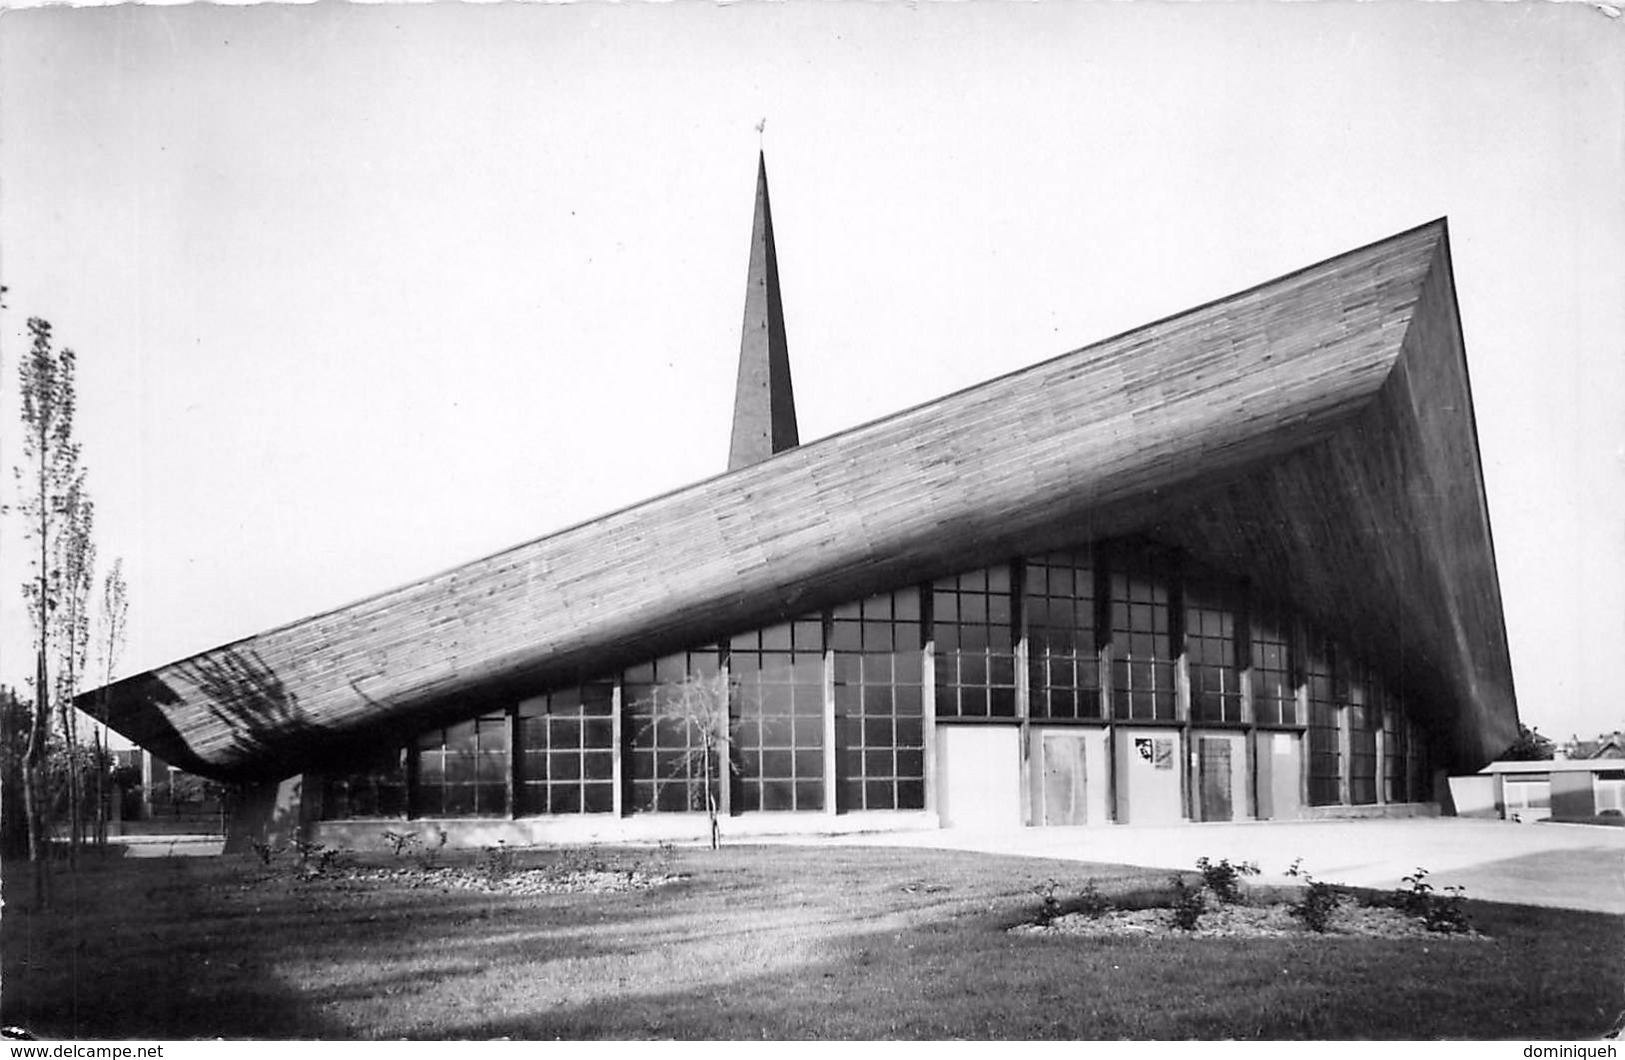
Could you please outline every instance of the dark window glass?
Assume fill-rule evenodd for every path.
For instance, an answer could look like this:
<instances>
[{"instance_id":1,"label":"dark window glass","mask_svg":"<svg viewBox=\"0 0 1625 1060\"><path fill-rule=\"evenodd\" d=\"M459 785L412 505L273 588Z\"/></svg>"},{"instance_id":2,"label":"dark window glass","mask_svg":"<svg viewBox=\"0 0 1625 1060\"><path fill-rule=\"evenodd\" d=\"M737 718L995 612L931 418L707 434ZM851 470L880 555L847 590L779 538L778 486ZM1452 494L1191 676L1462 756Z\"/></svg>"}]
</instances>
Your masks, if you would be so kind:
<instances>
[{"instance_id":1,"label":"dark window glass","mask_svg":"<svg viewBox=\"0 0 1625 1060\"><path fill-rule=\"evenodd\" d=\"M737 811L803 811L824 809L823 764L823 655L825 651L822 618L816 615L732 638L729 660L732 728L731 736L733 808Z\"/></svg>"},{"instance_id":2,"label":"dark window glass","mask_svg":"<svg viewBox=\"0 0 1625 1060\"><path fill-rule=\"evenodd\" d=\"M1415 722L1407 719L1405 726L1406 731L1408 787L1409 800L1420 802L1431 801L1431 781L1426 732Z\"/></svg>"},{"instance_id":3,"label":"dark window glass","mask_svg":"<svg viewBox=\"0 0 1625 1060\"><path fill-rule=\"evenodd\" d=\"M996 567L938 580L932 587L936 711L939 717L1015 717L1013 605L1008 567Z\"/></svg>"},{"instance_id":4,"label":"dark window glass","mask_svg":"<svg viewBox=\"0 0 1625 1060\"><path fill-rule=\"evenodd\" d=\"M1047 555L1027 560L1023 567L1024 597L1028 651L1030 710L1034 718L1096 718L1100 717L1099 662L1095 623L1094 571L1089 553Z\"/></svg>"},{"instance_id":5,"label":"dark window glass","mask_svg":"<svg viewBox=\"0 0 1625 1060\"><path fill-rule=\"evenodd\" d=\"M832 643L834 647L834 688L837 737L837 806L840 811L924 808L923 737L918 590L907 589L836 608L832 616Z\"/></svg>"},{"instance_id":6,"label":"dark window glass","mask_svg":"<svg viewBox=\"0 0 1625 1060\"><path fill-rule=\"evenodd\" d=\"M1124 719L1173 720L1176 712L1175 663L1170 628L1170 605L1167 572L1158 568L1154 554L1115 556L1110 580L1111 590L1112 699L1114 716Z\"/></svg>"},{"instance_id":7,"label":"dark window glass","mask_svg":"<svg viewBox=\"0 0 1625 1060\"><path fill-rule=\"evenodd\" d=\"M1185 639L1190 677L1192 720L1200 722L1241 722L1240 670L1237 664L1240 652L1238 634L1239 592L1229 587L1193 580L1185 585Z\"/></svg>"},{"instance_id":8,"label":"dark window glass","mask_svg":"<svg viewBox=\"0 0 1625 1060\"><path fill-rule=\"evenodd\" d=\"M413 794L415 816L428 817L453 816L495 816L508 814L507 795L511 764L508 715L504 712L481 716L450 727L431 730L419 736L416 746L417 780Z\"/></svg>"},{"instance_id":9,"label":"dark window glass","mask_svg":"<svg viewBox=\"0 0 1625 1060\"><path fill-rule=\"evenodd\" d=\"M626 743L628 809L633 812L676 812L703 811L707 808L706 775L709 768L712 798L720 798L718 781L721 776L714 737L708 741L703 719L708 715L700 699L687 711L679 706L684 689L697 696L725 694L714 682L720 670L720 654L715 648L670 655L651 664L630 668L622 676L623 735ZM710 686L685 682L690 677L712 679Z\"/></svg>"},{"instance_id":10,"label":"dark window glass","mask_svg":"<svg viewBox=\"0 0 1625 1060\"><path fill-rule=\"evenodd\" d=\"M1381 713L1381 726L1383 733L1383 760L1382 764L1384 799L1390 802L1404 802L1409 800L1406 784L1407 770L1405 736L1400 700L1386 684L1373 678L1373 692L1377 697Z\"/></svg>"},{"instance_id":11,"label":"dark window glass","mask_svg":"<svg viewBox=\"0 0 1625 1060\"><path fill-rule=\"evenodd\" d=\"M1306 672L1309 713L1308 728L1309 750L1309 801L1311 805L1335 805L1341 801L1340 786L1341 755L1339 729L1339 718L1343 703L1338 696L1329 646L1317 644L1312 648L1306 661Z\"/></svg>"},{"instance_id":12,"label":"dark window glass","mask_svg":"<svg viewBox=\"0 0 1625 1060\"><path fill-rule=\"evenodd\" d=\"M1267 725L1289 725L1298 723L1295 684L1291 646L1291 623L1273 608L1260 608L1255 613L1251 638L1252 686L1256 723Z\"/></svg>"},{"instance_id":13,"label":"dark window glass","mask_svg":"<svg viewBox=\"0 0 1625 1060\"><path fill-rule=\"evenodd\" d=\"M516 794L519 815L601 812L588 806L613 807L613 684L602 681L559 691L520 702L517 713L520 752L517 759ZM603 789L590 799L588 789Z\"/></svg>"},{"instance_id":14,"label":"dark window glass","mask_svg":"<svg viewBox=\"0 0 1625 1060\"><path fill-rule=\"evenodd\" d=\"M1374 804L1377 800L1377 732L1381 721L1380 714L1372 702L1372 686L1369 671L1363 666L1351 665L1348 677L1348 713L1350 729L1350 802L1356 805Z\"/></svg>"},{"instance_id":15,"label":"dark window glass","mask_svg":"<svg viewBox=\"0 0 1625 1060\"><path fill-rule=\"evenodd\" d=\"M403 748L394 747L350 773L323 777L322 817L329 820L357 818L401 818L407 814L406 756Z\"/></svg>"}]
</instances>

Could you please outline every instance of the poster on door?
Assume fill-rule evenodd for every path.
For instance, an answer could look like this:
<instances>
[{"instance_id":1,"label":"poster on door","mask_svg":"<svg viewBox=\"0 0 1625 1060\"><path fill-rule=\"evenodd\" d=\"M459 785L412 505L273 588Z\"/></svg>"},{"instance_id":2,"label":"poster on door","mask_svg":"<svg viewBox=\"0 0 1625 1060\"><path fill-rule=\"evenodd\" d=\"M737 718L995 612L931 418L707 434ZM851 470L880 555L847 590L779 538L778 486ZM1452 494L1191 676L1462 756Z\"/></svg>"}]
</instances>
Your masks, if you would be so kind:
<instances>
[{"instance_id":1,"label":"poster on door","mask_svg":"<svg viewBox=\"0 0 1625 1060\"><path fill-rule=\"evenodd\" d=\"M1137 737L1134 741L1135 750L1140 758L1158 770L1172 770L1174 759L1174 740L1170 738L1159 738Z\"/></svg>"}]
</instances>

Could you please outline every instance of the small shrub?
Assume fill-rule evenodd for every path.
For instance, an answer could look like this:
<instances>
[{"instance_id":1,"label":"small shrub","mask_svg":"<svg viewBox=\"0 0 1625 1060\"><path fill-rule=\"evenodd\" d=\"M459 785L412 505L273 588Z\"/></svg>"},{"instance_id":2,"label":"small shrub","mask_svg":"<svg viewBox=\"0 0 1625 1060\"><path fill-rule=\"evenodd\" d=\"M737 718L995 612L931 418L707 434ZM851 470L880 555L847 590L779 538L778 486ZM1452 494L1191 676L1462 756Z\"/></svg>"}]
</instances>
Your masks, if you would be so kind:
<instances>
[{"instance_id":1,"label":"small shrub","mask_svg":"<svg viewBox=\"0 0 1625 1060\"><path fill-rule=\"evenodd\" d=\"M611 868L601 852L596 847L589 846L580 848L566 848L558 852L552 870L559 875L586 875L611 871Z\"/></svg>"},{"instance_id":2,"label":"small shrub","mask_svg":"<svg viewBox=\"0 0 1625 1060\"><path fill-rule=\"evenodd\" d=\"M250 843L252 849L263 867L269 867L279 852L279 848L262 839L253 839Z\"/></svg>"},{"instance_id":3,"label":"small shrub","mask_svg":"<svg viewBox=\"0 0 1625 1060\"><path fill-rule=\"evenodd\" d=\"M1034 921L1041 926L1049 926L1062 914L1061 905L1055 893L1059 886L1058 881L1051 878L1036 885L1031 889L1040 897L1040 907Z\"/></svg>"},{"instance_id":4,"label":"small shrub","mask_svg":"<svg viewBox=\"0 0 1625 1060\"><path fill-rule=\"evenodd\" d=\"M1302 897L1290 907L1289 912L1313 932L1324 933L1329 929L1332 918L1338 908L1340 897L1334 885L1305 876L1308 884Z\"/></svg>"},{"instance_id":5,"label":"small shrub","mask_svg":"<svg viewBox=\"0 0 1625 1060\"><path fill-rule=\"evenodd\" d=\"M1317 933L1325 933L1328 929L1340 903L1342 894L1334 885L1314 879L1310 873L1302 868L1302 857L1294 860L1284 874L1289 877L1301 879L1308 885L1299 900L1289 907L1289 914L1298 919L1309 929Z\"/></svg>"},{"instance_id":6,"label":"small shrub","mask_svg":"<svg viewBox=\"0 0 1625 1060\"><path fill-rule=\"evenodd\" d=\"M1407 914L1420 917L1425 915L1433 899L1434 888L1426 880L1429 871L1419 866L1414 873L1401 879L1405 887L1397 888L1394 893L1395 904Z\"/></svg>"},{"instance_id":7,"label":"small shrub","mask_svg":"<svg viewBox=\"0 0 1625 1060\"><path fill-rule=\"evenodd\" d=\"M319 842L302 841L296 841L296 849L298 860L296 871L301 878L309 879L326 875L347 867L353 859L352 852L341 848L330 848Z\"/></svg>"},{"instance_id":8,"label":"small shrub","mask_svg":"<svg viewBox=\"0 0 1625 1060\"><path fill-rule=\"evenodd\" d=\"M1171 877L1171 884L1175 893L1174 901L1170 905L1173 925L1180 930L1193 931L1198 928L1201 915L1207 910L1202 887L1190 887L1182 877L1177 874Z\"/></svg>"},{"instance_id":9,"label":"small shrub","mask_svg":"<svg viewBox=\"0 0 1625 1060\"><path fill-rule=\"evenodd\" d=\"M422 845L415 831L409 832L396 832L392 830L387 830L382 833L384 841L391 846L394 857L399 858L404 854L418 849Z\"/></svg>"},{"instance_id":10,"label":"small shrub","mask_svg":"<svg viewBox=\"0 0 1625 1060\"><path fill-rule=\"evenodd\" d=\"M1204 884L1222 903L1235 904L1241 902L1240 882L1243 877L1258 875L1260 871L1256 863L1244 862L1233 864L1226 858L1214 863L1204 856L1198 859L1196 866L1203 876Z\"/></svg>"},{"instance_id":11,"label":"small shrub","mask_svg":"<svg viewBox=\"0 0 1625 1060\"><path fill-rule=\"evenodd\" d=\"M1098 886L1094 880L1089 880L1086 884L1077 901L1078 911L1091 919L1097 919L1113 909L1112 900L1100 893Z\"/></svg>"},{"instance_id":12,"label":"small shrub","mask_svg":"<svg viewBox=\"0 0 1625 1060\"><path fill-rule=\"evenodd\" d=\"M1463 934L1471 931L1471 925L1463 907L1465 900L1465 888L1458 886L1447 886L1442 895L1426 880L1429 871L1419 866L1413 874L1401 879L1406 886L1395 890L1395 904L1408 914L1422 920L1427 931L1445 934Z\"/></svg>"},{"instance_id":13,"label":"small shrub","mask_svg":"<svg viewBox=\"0 0 1625 1060\"><path fill-rule=\"evenodd\" d=\"M506 846L504 841L500 840L495 847L483 847L481 855L476 864L476 869L490 882L495 883L512 876L517 870L517 851Z\"/></svg>"},{"instance_id":14,"label":"small shrub","mask_svg":"<svg viewBox=\"0 0 1625 1060\"><path fill-rule=\"evenodd\" d=\"M1435 898L1424 918L1424 925L1428 931L1446 934L1467 934L1473 929L1463 906L1465 901L1465 887L1452 885L1445 888L1443 896Z\"/></svg>"}]
</instances>

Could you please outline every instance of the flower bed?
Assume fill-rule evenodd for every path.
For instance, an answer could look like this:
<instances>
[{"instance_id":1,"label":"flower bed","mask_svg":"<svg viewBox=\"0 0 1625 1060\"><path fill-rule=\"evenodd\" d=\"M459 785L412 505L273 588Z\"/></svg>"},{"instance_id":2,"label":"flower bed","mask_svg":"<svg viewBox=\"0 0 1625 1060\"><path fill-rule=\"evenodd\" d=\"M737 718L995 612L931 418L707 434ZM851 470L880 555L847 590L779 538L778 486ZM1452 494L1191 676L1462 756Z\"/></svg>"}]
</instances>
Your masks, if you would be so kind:
<instances>
[{"instance_id":1,"label":"flower bed","mask_svg":"<svg viewBox=\"0 0 1625 1060\"><path fill-rule=\"evenodd\" d=\"M1210 904L1193 930L1178 929L1169 908L1114 910L1095 915L1072 913L1060 916L1046 924L1024 923L1011 929L1016 934L1097 937L1154 937L1171 936L1197 938L1242 937L1368 937L1484 940L1486 936L1473 932L1442 935L1428 930L1423 919L1394 908L1365 905L1350 897L1341 898L1325 933L1312 932L1292 913L1289 903L1251 904Z\"/></svg>"}]
</instances>

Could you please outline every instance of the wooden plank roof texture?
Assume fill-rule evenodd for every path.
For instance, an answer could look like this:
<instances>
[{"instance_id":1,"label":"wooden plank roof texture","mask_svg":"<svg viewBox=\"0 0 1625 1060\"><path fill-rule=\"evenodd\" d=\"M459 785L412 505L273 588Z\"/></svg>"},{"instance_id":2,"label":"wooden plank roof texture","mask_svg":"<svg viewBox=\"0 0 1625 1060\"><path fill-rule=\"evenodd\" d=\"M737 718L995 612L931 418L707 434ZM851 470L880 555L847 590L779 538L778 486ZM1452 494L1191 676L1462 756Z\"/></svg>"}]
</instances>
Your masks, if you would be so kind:
<instances>
[{"instance_id":1,"label":"wooden plank roof texture","mask_svg":"<svg viewBox=\"0 0 1625 1060\"><path fill-rule=\"evenodd\" d=\"M120 681L107 689L108 723L169 761L221 778L268 778L298 771L333 747L422 723L454 704L615 669L630 662L900 584L1094 536L1154 530L1245 576L1264 556L1280 560L1310 588L1301 601L1322 621L1438 671L1416 677L1441 730L1469 723L1489 733L1455 741L1468 758L1516 718L1469 403L1453 417L1417 417L1431 399L1414 388L1466 382L1458 331L1417 341L1418 315L1456 319L1444 221L1440 220L1178 315L413 583ZM1338 532L1327 564L1314 560L1316 536L1298 528L1337 517L1324 502L1472 525L1465 534L1428 536L1382 579L1386 537L1362 541ZM1416 577L1429 598L1404 600L1403 644L1395 644L1394 581ZM1396 502L1408 490L1441 488L1417 475L1453 475L1442 501L1472 512L1441 514L1424 495ZM1279 510L1234 521L1235 509L1265 495ZM1438 381L1428 364L1455 359ZM80 702L94 712L103 699L90 692ZM1428 370L1395 370L1409 357Z\"/></svg>"}]
</instances>

